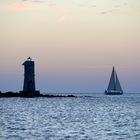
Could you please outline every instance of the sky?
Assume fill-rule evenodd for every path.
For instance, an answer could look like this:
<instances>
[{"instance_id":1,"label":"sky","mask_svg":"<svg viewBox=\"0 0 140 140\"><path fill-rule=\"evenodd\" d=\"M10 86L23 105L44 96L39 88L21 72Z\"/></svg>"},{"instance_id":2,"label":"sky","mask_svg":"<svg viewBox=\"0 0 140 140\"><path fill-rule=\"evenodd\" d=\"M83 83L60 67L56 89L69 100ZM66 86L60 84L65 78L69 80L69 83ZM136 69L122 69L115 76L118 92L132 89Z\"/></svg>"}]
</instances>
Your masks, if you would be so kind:
<instances>
[{"instance_id":1,"label":"sky","mask_svg":"<svg viewBox=\"0 0 140 140\"><path fill-rule=\"evenodd\" d=\"M80 92L78 93L88 92L92 93L99 92L104 92L108 85L113 65L115 67L124 92L140 92L140 62L139 64L140 56L140 0L58 0L0 0L0 79L0 91L17 91L22 90L23 86L24 73L22 63L30 56L35 61L36 71L36 88L44 93L63 92Z\"/></svg>"}]
</instances>

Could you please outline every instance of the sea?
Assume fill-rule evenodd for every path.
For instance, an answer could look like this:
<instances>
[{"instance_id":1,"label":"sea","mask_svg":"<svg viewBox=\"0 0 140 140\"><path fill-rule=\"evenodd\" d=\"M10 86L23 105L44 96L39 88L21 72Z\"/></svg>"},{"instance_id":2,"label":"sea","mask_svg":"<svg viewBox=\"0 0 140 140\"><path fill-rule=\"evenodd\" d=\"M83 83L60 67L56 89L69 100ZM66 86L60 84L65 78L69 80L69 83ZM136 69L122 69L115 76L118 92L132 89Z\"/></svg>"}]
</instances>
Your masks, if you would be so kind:
<instances>
[{"instance_id":1,"label":"sea","mask_svg":"<svg viewBox=\"0 0 140 140\"><path fill-rule=\"evenodd\" d=\"M129 94L119 95L114 95L112 96L99 93L94 94L90 93L80 94L72 94L78 96L73 98L71 97L43 98L44 97L32 98L0 98L0 140L140 140L140 94L133 93Z\"/></svg>"}]
</instances>

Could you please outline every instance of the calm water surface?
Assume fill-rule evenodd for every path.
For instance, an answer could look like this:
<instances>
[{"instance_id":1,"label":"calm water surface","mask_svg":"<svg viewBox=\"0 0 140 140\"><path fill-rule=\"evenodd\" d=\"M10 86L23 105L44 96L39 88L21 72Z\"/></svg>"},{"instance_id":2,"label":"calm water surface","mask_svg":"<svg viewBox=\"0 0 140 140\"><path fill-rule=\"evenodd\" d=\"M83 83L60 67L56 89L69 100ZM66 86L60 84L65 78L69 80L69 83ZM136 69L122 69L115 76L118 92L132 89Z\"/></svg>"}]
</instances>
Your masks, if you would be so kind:
<instances>
[{"instance_id":1,"label":"calm water surface","mask_svg":"<svg viewBox=\"0 0 140 140\"><path fill-rule=\"evenodd\" d=\"M125 96L127 95L119 96L114 96L97 95L90 97L64 98L0 98L0 140L140 140L140 95L135 96L133 95Z\"/></svg>"}]
</instances>

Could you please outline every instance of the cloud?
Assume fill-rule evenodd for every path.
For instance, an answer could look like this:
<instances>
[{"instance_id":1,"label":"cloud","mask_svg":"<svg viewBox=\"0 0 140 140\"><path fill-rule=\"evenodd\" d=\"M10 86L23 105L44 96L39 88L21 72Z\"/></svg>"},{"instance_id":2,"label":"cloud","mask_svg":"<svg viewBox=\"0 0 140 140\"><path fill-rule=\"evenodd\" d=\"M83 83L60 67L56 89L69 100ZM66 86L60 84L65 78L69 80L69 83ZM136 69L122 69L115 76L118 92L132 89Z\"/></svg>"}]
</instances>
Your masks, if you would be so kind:
<instances>
[{"instance_id":1,"label":"cloud","mask_svg":"<svg viewBox=\"0 0 140 140\"><path fill-rule=\"evenodd\" d=\"M113 13L117 11L116 9L110 9L112 10L104 11L100 12L100 14L104 15Z\"/></svg>"},{"instance_id":2,"label":"cloud","mask_svg":"<svg viewBox=\"0 0 140 140\"><path fill-rule=\"evenodd\" d=\"M31 0L33 1L29 0L22 0L23 2L27 2L40 3L46 3L45 1L41 0ZM56 3L48 1L47 3L48 5L49 7L56 6Z\"/></svg>"},{"instance_id":3,"label":"cloud","mask_svg":"<svg viewBox=\"0 0 140 140\"><path fill-rule=\"evenodd\" d=\"M107 11L104 11L100 13L103 14L103 15L109 13Z\"/></svg>"},{"instance_id":4,"label":"cloud","mask_svg":"<svg viewBox=\"0 0 140 140\"><path fill-rule=\"evenodd\" d=\"M48 8L48 4L38 3L24 2L20 3L16 3L6 4L0 4L0 8L2 8L14 11L18 11L29 10L40 9L44 8Z\"/></svg>"},{"instance_id":5,"label":"cloud","mask_svg":"<svg viewBox=\"0 0 140 140\"><path fill-rule=\"evenodd\" d=\"M64 16L60 16L58 17L57 18L57 22L62 23L65 21L65 17Z\"/></svg>"},{"instance_id":6,"label":"cloud","mask_svg":"<svg viewBox=\"0 0 140 140\"><path fill-rule=\"evenodd\" d=\"M33 1L29 0L22 0L23 2L27 1L34 2L45 2L41 0L31 0Z\"/></svg>"}]
</instances>

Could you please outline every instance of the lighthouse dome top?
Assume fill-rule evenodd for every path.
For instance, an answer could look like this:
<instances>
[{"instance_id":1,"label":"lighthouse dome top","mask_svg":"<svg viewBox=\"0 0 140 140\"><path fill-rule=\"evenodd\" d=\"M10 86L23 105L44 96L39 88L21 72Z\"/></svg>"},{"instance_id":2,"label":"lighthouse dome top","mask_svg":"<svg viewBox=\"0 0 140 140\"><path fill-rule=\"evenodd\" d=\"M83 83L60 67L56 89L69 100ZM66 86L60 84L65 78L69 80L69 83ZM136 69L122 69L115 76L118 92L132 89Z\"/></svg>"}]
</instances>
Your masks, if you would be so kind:
<instances>
[{"instance_id":1,"label":"lighthouse dome top","mask_svg":"<svg viewBox=\"0 0 140 140\"><path fill-rule=\"evenodd\" d=\"M26 58L28 59L21 65L34 65L34 61L32 61L31 57Z\"/></svg>"},{"instance_id":2,"label":"lighthouse dome top","mask_svg":"<svg viewBox=\"0 0 140 140\"><path fill-rule=\"evenodd\" d=\"M31 57L29 57L28 56L27 61L32 61Z\"/></svg>"}]
</instances>

